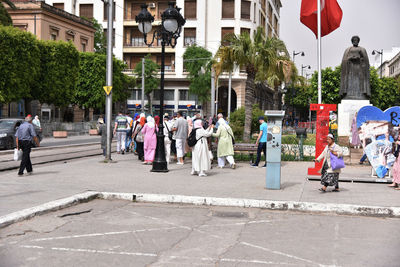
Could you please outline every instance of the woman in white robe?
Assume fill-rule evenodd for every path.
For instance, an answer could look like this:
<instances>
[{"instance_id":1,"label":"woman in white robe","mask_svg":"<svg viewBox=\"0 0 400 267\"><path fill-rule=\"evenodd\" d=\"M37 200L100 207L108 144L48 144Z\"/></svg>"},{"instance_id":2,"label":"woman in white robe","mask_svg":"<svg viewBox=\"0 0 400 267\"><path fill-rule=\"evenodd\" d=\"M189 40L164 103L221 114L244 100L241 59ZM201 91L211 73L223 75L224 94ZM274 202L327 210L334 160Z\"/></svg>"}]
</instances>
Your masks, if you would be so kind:
<instances>
[{"instance_id":1,"label":"woman in white robe","mask_svg":"<svg viewBox=\"0 0 400 267\"><path fill-rule=\"evenodd\" d=\"M193 129L196 129L196 140L198 140L196 144L192 149L192 170L191 175L198 173L198 176L206 176L205 171L211 170L211 165L209 151L208 146L207 137L210 137L213 131L213 124L207 130L203 129L202 124L202 120L195 120Z\"/></svg>"}]
</instances>

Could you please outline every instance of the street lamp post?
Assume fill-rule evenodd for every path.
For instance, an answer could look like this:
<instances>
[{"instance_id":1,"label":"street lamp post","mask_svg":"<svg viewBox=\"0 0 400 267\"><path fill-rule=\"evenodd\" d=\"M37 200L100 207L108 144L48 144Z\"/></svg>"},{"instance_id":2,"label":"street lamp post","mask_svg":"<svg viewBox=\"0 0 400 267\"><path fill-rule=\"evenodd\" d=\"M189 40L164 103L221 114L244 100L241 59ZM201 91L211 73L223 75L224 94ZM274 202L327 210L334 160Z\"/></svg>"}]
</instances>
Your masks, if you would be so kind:
<instances>
[{"instance_id":1,"label":"street lamp post","mask_svg":"<svg viewBox=\"0 0 400 267\"><path fill-rule=\"evenodd\" d=\"M177 43L177 40L180 36L182 28L186 21L180 13L180 8L176 7L173 2L168 2L169 7L161 14L161 24L153 33L152 41L148 44L147 39L147 34L152 30L152 22L154 22L154 18L147 9L148 6L144 3L141 7L142 9L135 19L138 24L138 28L143 34L145 44L151 47L155 39L160 40L162 49L161 54L161 67L160 90L160 118L159 129L157 133L157 144L155 158L152 167L152 172L168 172L168 168L165 156L164 135L163 127L164 99L164 83L165 61L165 46L175 47Z\"/></svg>"},{"instance_id":2,"label":"street lamp post","mask_svg":"<svg viewBox=\"0 0 400 267\"><path fill-rule=\"evenodd\" d=\"M303 63L301 66L301 76L303 76L303 69L307 68L310 69L311 69L311 66L309 65L303 66Z\"/></svg>"},{"instance_id":3,"label":"street lamp post","mask_svg":"<svg viewBox=\"0 0 400 267\"><path fill-rule=\"evenodd\" d=\"M380 78L382 78L382 69L383 65L382 67L383 61L382 63L383 59L383 49L380 50L382 51L374 50L372 51L372 55L375 55L376 53L380 54L381 63L380 66Z\"/></svg>"},{"instance_id":4,"label":"street lamp post","mask_svg":"<svg viewBox=\"0 0 400 267\"><path fill-rule=\"evenodd\" d=\"M297 52L293 51L293 63L295 63L295 56L300 54L301 56L305 56L305 53L303 51Z\"/></svg>"}]
</instances>

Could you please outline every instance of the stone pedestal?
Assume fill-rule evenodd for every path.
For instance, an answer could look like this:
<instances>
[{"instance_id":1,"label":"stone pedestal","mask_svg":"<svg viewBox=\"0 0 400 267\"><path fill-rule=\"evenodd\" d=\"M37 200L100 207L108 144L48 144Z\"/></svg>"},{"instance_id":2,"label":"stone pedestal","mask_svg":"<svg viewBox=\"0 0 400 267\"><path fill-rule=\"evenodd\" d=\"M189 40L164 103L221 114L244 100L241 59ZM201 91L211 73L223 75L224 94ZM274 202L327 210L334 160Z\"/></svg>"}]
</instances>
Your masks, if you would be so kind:
<instances>
[{"instance_id":1,"label":"stone pedestal","mask_svg":"<svg viewBox=\"0 0 400 267\"><path fill-rule=\"evenodd\" d=\"M351 124L356 112L361 108L365 106L371 106L370 101L368 100L342 100L340 104L338 106L338 136L351 136Z\"/></svg>"}]
</instances>

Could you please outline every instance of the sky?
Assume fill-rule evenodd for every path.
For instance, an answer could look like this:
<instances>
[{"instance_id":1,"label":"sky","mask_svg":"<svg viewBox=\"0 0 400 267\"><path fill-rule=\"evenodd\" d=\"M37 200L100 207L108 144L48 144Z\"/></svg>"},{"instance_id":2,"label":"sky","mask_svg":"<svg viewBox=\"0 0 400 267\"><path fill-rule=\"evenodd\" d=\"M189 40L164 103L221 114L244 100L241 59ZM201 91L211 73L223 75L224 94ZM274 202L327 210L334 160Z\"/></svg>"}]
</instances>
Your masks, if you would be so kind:
<instances>
[{"instance_id":1,"label":"sky","mask_svg":"<svg viewBox=\"0 0 400 267\"><path fill-rule=\"evenodd\" d=\"M357 34L360 38L359 46L364 47L367 51L371 65L375 64L375 57L380 63L380 57L376 57L371 54L373 50L392 50L392 47L400 47L400 0L337 0L343 12L343 16L341 26L333 32L326 36L322 37L322 68L340 66L345 49L351 46L351 37ZM295 60L300 75L302 63L304 66L311 65L311 70L303 69L309 73L314 72L317 68L317 41L313 32L300 22L300 12L301 0L281 0L282 6L280 13L281 17L280 24L280 37L285 43L290 54L295 50L297 52L304 51L305 56L296 55Z\"/></svg>"}]
</instances>

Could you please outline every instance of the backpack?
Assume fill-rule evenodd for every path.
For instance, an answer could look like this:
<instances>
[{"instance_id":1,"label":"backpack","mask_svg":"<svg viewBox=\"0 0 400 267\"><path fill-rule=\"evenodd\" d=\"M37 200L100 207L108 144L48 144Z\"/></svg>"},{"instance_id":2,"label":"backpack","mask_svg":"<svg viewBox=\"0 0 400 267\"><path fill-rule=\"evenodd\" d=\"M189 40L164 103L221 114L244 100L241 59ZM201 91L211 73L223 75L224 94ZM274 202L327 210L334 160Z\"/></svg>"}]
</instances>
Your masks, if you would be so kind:
<instances>
[{"instance_id":1,"label":"backpack","mask_svg":"<svg viewBox=\"0 0 400 267\"><path fill-rule=\"evenodd\" d=\"M194 129L193 129L190 134L188 138L187 139L187 143L189 147L194 147L199 139L203 138L201 137L198 139L196 139L196 131L198 128Z\"/></svg>"}]
</instances>

